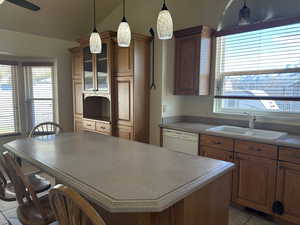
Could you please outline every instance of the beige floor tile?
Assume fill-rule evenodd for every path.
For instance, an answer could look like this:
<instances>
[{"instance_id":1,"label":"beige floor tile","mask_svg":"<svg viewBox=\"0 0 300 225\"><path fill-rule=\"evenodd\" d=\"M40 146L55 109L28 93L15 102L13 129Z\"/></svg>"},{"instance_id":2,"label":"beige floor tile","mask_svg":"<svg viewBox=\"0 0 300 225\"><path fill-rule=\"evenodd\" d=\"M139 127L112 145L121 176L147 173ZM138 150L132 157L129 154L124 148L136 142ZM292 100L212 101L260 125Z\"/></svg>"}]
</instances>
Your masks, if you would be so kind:
<instances>
[{"instance_id":1,"label":"beige floor tile","mask_svg":"<svg viewBox=\"0 0 300 225\"><path fill-rule=\"evenodd\" d=\"M248 213L244 211L234 208L230 208L229 213L229 225L243 225L248 222L251 217L252 216Z\"/></svg>"},{"instance_id":2,"label":"beige floor tile","mask_svg":"<svg viewBox=\"0 0 300 225\"><path fill-rule=\"evenodd\" d=\"M7 218L10 220L11 219L17 218L16 208L12 208L14 209L8 209L10 210L3 211L3 213L6 217Z\"/></svg>"},{"instance_id":3,"label":"beige floor tile","mask_svg":"<svg viewBox=\"0 0 300 225\"><path fill-rule=\"evenodd\" d=\"M11 202L7 202L0 200L0 210L3 211L8 210L14 208L18 207L17 206L17 202L15 201Z\"/></svg>"},{"instance_id":4,"label":"beige floor tile","mask_svg":"<svg viewBox=\"0 0 300 225\"><path fill-rule=\"evenodd\" d=\"M3 216L1 212L0 213L0 225L7 225L8 223L4 216Z\"/></svg>"},{"instance_id":5,"label":"beige floor tile","mask_svg":"<svg viewBox=\"0 0 300 225\"><path fill-rule=\"evenodd\" d=\"M271 221L266 220L266 219L255 216L252 216L248 223L245 224L248 225L280 225Z\"/></svg>"}]
</instances>

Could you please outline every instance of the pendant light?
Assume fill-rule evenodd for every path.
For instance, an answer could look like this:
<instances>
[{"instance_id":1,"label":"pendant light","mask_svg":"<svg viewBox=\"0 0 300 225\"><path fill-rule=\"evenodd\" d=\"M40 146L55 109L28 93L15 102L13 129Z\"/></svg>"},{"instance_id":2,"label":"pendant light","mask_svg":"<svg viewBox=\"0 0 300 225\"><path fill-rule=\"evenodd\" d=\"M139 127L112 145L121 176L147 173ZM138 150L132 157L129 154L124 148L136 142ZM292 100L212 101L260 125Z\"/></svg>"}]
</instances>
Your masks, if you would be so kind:
<instances>
[{"instance_id":1,"label":"pendant light","mask_svg":"<svg viewBox=\"0 0 300 225\"><path fill-rule=\"evenodd\" d=\"M128 47L130 46L131 38L131 32L130 27L126 19L125 14L125 0L123 0L123 18L118 28L117 36L118 44L119 47Z\"/></svg>"},{"instance_id":2,"label":"pendant light","mask_svg":"<svg viewBox=\"0 0 300 225\"><path fill-rule=\"evenodd\" d=\"M244 5L242 9L240 10L239 15L239 25L247 25L251 23L250 20L250 10L247 6L246 4L246 0L244 0Z\"/></svg>"},{"instance_id":3,"label":"pendant light","mask_svg":"<svg viewBox=\"0 0 300 225\"><path fill-rule=\"evenodd\" d=\"M90 52L94 54L98 54L101 53L102 49L102 43L101 38L96 28L96 9L95 0L94 1L94 28L92 33L91 34L89 42L90 50Z\"/></svg>"},{"instance_id":4,"label":"pendant light","mask_svg":"<svg viewBox=\"0 0 300 225\"><path fill-rule=\"evenodd\" d=\"M162 9L159 14L158 16L157 23L157 30L159 39L164 40L172 39L173 33L173 23L171 15L166 5L165 0L164 1L164 3Z\"/></svg>"}]
</instances>

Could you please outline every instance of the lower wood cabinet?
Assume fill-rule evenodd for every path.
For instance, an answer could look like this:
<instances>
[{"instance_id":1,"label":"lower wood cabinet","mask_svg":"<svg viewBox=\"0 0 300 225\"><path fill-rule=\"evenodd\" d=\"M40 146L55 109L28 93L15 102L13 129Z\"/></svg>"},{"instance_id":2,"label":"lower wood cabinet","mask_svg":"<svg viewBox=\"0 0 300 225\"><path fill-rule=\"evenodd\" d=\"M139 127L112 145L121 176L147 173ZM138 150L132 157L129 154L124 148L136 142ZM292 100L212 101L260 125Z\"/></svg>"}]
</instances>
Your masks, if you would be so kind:
<instances>
[{"instance_id":1,"label":"lower wood cabinet","mask_svg":"<svg viewBox=\"0 0 300 225\"><path fill-rule=\"evenodd\" d=\"M276 217L296 224L300 224L300 165L292 163L284 162L279 162L278 168L277 187L276 200L283 208L283 212L281 216L277 213ZM298 149L294 151L299 151Z\"/></svg>"},{"instance_id":2,"label":"lower wood cabinet","mask_svg":"<svg viewBox=\"0 0 300 225\"><path fill-rule=\"evenodd\" d=\"M202 156L214 159L226 161L233 162L233 152L230 152L217 149L205 146L201 146L201 154Z\"/></svg>"},{"instance_id":3,"label":"lower wood cabinet","mask_svg":"<svg viewBox=\"0 0 300 225\"><path fill-rule=\"evenodd\" d=\"M235 153L235 158L236 168L234 173L233 186L233 201L240 205L248 207L270 214L272 214L272 205L273 205L276 187L276 175L277 161L239 153Z\"/></svg>"},{"instance_id":4,"label":"lower wood cabinet","mask_svg":"<svg viewBox=\"0 0 300 225\"><path fill-rule=\"evenodd\" d=\"M75 119L74 122L74 132L79 132L83 130L83 123L82 119Z\"/></svg>"},{"instance_id":5,"label":"lower wood cabinet","mask_svg":"<svg viewBox=\"0 0 300 225\"><path fill-rule=\"evenodd\" d=\"M124 126L118 125L116 131L116 136L122 138L129 140L133 140L134 139L133 134L133 128L128 126Z\"/></svg>"}]
</instances>

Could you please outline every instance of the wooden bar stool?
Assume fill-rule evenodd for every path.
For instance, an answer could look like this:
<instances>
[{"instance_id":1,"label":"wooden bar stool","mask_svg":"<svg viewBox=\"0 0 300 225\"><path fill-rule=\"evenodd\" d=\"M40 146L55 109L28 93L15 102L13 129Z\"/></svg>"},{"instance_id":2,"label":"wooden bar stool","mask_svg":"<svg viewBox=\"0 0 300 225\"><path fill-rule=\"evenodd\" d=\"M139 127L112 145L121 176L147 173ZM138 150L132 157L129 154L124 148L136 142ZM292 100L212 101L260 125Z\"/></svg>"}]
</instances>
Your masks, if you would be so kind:
<instances>
[{"instance_id":1,"label":"wooden bar stool","mask_svg":"<svg viewBox=\"0 0 300 225\"><path fill-rule=\"evenodd\" d=\"M0 168L0 199L7 202L12 201L16 201L16 195L14 186L12 182L12 179L8 166L3 157L0 157L0 166L2 169ZM45 191L49 189L51 186L50 182L40 176L36 174L29 174L31 175L27 175L27 177L34 190L36 193L40 193ZM8 181L7 177L8 178L10 179Z\"/></svg>"},{"instance_id":2,"label":"wooden bar stool","mask_svg":"<svg viewBox=\"0 0 300 225\"><path fill-rule=\"evenodd\" d=\"M12 179L16 195L16 198L18 202L17 214L18 218L23 225L46 225L52 223L56 220L53 212L50 207L48 195L45 195L41 197L37 197L37 196L32 184L29 181L28 177L25 176L19 166L7 151L3 155L4 160L7 162L7 168L9 169L9 173Z\"/></svg>"},{"instance_id":3,"label":"wooden bar stool","mask_svg":"<svg viewBox=\"0 0 300 225\"><path fill-rule=\"evenodd\" d=\"M107 225L102 218L87 200L86 200L79 194L72 189L63 185L59 184L54 187L54 188L50 190L49 196L50 204L60 225Z\"/></svg>"}]
</instances>

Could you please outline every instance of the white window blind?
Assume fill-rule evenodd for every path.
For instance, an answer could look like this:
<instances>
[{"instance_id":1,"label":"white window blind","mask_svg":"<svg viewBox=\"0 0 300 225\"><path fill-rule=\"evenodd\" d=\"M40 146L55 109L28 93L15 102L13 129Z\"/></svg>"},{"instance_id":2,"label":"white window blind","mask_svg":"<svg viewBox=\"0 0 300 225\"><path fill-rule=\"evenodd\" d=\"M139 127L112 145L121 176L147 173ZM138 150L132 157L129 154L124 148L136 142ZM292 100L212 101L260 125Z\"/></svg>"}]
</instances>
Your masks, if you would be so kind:
<instances>
[{"instance_id":1,"label":"white window blind","mask_svg":"<svg viewBox=\"0 0 300 225\"><path fill-rule=\"evenodd\" d=\"M216 111L251 111L295 113L300 113L300 23L291 24L252 31L217 37L216 76L215 107Z\"/></svg>"},{"instance_id":2,"label":"white window blind","mask_svg":"<svg viewBox=\"0 0 300 225\"><path fill-rule=\"evenodd\" d=\"M4 135L8 134L17 133L18 131L18 125L19 119L18 110L17 95L16 72L16 65L11 65L14 63L5 63L5 64L0 62L0 135Z\"/></svg>"},{"instance_id":3,"label":"white window blind","mask_svg":"<svg viewBox=\"0 0 300 225\"><path fill-rule=\"evenodd\" d=\"M55 85L53 73L53 66L42 66L36 65L30 66L26 64L25 68L27 83L27 94L28 110L30 115L29 122L30 122L29 127L30 129L40 123L45 122L55 122L55 104L54 91Z\"/></svg>"}]
</instances>

